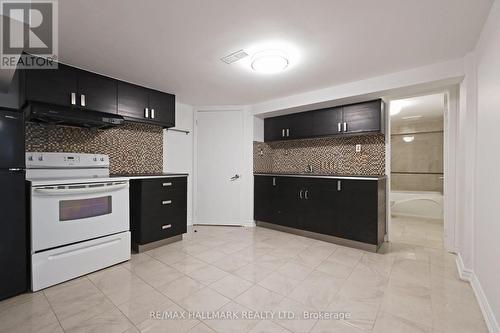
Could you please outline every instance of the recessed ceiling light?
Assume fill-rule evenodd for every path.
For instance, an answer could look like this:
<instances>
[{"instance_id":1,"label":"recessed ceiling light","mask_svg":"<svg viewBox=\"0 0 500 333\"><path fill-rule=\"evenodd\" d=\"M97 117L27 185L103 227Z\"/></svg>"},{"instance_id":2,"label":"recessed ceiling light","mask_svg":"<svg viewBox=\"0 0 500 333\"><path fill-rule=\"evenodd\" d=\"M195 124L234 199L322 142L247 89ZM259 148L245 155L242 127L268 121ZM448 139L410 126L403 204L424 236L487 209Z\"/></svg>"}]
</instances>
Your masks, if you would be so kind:
<instances>
[{"instance_id":1,"label":"recessed ceiling light","mask_svg":"<svg viewBox=\"0 0 500 333\"><path fill-rule=\"evenodd\" d=\"M256 53L252 58L251 67L256 72L267 74L277 73L286 69L289 65L289 61L285 53L281 51L275 50L267 50Z\"/></svg>"}]
</instances>

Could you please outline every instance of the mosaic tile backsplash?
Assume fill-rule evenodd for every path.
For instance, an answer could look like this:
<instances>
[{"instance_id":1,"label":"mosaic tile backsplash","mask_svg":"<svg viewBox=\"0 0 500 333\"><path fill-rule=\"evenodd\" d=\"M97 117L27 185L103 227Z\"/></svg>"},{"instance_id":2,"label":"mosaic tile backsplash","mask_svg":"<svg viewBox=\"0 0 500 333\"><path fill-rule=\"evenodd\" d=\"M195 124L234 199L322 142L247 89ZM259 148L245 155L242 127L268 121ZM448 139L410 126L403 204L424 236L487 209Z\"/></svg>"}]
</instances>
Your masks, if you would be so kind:
<instances>
[{"instance_id":1,"label":"mosaic tile backsplash","mask_svg":"<svg viewBox=\"0 0 500 333\"><path fill-rule=\"evenodd\" d=\"M26 123L26 151L61 152L86 153L95 153L106 154L110 156L110 173L158 173L163 171L163 131L161 127L147 124L127 123L118 127L104 130L49 126L30 123Z\"/></svg>"},{"instance_id":2,"label":"mosaic tile backsplash","mask_svg":"<svg viewBox=\"0 0 500 333\"><path fill-rule=\"evenodd\" d=\"M312 167L315 174L348 175L385 175L385 135L371 135L367 136L332 138L323 138L265 143L261 142L254 142L253 148L254 158L254 173L303 173L309 163ZM356 144L361 144L361 152L355 152Z\"/></svg>"}]
</instances>

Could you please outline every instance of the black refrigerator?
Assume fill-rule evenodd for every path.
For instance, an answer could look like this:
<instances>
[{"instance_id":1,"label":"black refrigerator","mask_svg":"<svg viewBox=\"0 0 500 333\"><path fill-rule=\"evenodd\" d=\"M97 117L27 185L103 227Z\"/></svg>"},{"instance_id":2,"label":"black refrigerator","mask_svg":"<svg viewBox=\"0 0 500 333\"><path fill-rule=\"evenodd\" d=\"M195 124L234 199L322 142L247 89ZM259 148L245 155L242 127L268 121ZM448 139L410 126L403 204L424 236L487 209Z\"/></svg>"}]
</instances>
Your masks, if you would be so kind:
<instances>
[{"instance_id":1,"label":"black refrigerator","mask_svg":"<svg viewBox=\"0 0 500 333\"><path fill-rule=\"evenodd\" d=\"M19 294L27 290L28 285L27 258L27 238L28 230L27 225L26 202L25 167L25 152L24 117L22 112L0 109L0 300Z\"/></svg>"}]
</instances>

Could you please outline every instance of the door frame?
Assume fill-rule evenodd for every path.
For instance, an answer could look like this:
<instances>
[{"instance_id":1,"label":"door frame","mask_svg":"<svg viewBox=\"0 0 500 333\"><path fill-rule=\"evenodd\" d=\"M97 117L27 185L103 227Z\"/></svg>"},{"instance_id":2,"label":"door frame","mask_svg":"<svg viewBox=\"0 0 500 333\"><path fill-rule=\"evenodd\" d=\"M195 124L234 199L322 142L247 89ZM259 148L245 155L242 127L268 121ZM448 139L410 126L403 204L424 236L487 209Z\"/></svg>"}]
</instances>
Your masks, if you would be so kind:
<instances>
[{"instance_id":1,"label":"door frame","mask_svg":"<svg viewBox=\"0 0 500 333\"><path fill-rule=\"evenodd\" d=\"M444 120L443 128L444 132L443 151L443 166L444 174L443 195L444 247L448 252L457 252L457 197L456 193L457 187L457 176L456 165L457 153L456 149L458 142L459 106L459 86L450 86L445 88L420 91L418 93L395 95L385 98L387 115L386 120L386 169L387 181L386 192L387 202L386 209L387 231L387 241L392 242L392 236L391 229L392 224L390 198L391 188L391 137L390 102L395 100L428 95L442 93L445 98Z\"/></svg>"},{"instance_id":2,"label":"door frame","mask_svg":"<svg viewBox=\"0 0 500 333\"><path fill-rule=\"evenodd\" d=\"M240 105L227 105L223 106L200 106L194 107L194 124L193 139L194 143L193 152L193 187L194 191L193 196L193 225L209 224L198 217L198 197L197 188L199 180L198 139L198 115L203 112L241 112L242 116L242 146L240 158L241 162L240 179L241 183L239 215L239 219L235 221L221 221L221 225L243 226L250 227L256 226L253 217L253 117L250 106Z\"/></svg>"}]
</instances>

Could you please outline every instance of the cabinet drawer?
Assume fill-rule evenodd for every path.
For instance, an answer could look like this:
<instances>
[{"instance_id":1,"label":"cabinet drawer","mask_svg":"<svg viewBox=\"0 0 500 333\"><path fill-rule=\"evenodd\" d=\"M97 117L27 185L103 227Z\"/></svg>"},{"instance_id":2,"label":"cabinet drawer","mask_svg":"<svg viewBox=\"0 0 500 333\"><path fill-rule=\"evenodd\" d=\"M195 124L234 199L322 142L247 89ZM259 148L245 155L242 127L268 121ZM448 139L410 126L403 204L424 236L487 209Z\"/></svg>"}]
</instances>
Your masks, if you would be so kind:
<instances>
[{"instance_id":1,"label":"cabinet drawer","mask_svg":"<svg viewBox=\"0 0 500 333\"><path fill-rule=\"evenodd\" d=\"M186 216L185 214L182 216L160 216L146 219L142 221L141 230L141 236L139 242L141 245L179 235L187 231L186 220Z\"/></svg>"},{"instance_id":2,"label":"cabinet drawer","mask_svg":"<svg viewBox=\"0 0 500 333\"><path fill-rule=\"evenodd\" d=\"M160 217L164 216L166 217L177 216L186 212L187 206L187 197L183 192L178 194L169 196L164 195L160 195L155 197L148 201L143 201L141 206L142 216L146 219L153 217Z\"/></svg>"},{"instance_id":3,"label":"cabinet drawer","mask_svg":"<svg viewBox=\"0 0 500 333\"><path fill-rule=\"evenodd\" d=\"M187 177L173 177L171 178L158 178L142 180L141 182L142 192L145 196L154 195L165 193L170 193L187 191Z\"/></svg>"}]
</instances>

